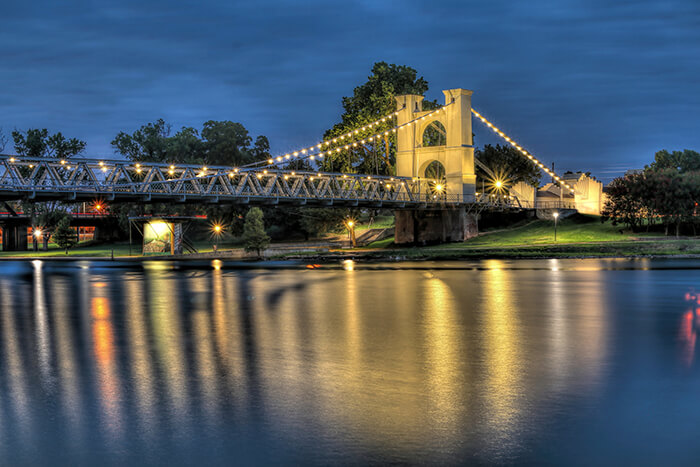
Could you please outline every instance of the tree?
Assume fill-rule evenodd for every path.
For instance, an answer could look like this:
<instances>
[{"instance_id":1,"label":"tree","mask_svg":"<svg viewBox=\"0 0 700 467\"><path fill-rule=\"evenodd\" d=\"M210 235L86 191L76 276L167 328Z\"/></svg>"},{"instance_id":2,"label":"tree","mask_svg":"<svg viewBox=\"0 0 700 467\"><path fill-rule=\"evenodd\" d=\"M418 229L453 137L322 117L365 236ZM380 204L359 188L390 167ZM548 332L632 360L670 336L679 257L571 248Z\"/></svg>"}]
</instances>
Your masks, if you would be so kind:
<instances>
[{"instance_id":1,"label":"tree","mask_svg":"<svg viewBox=\"0 0 700 467\"><path fill-rule=\"evenodd\" d=\"M256 251L259 258L261 255L261 250L265 249L270 244L270 237L266 234L263 221L263 213L260 208L254 207L249 210L245 217L245 220L243 232L243 238L245 251Z\"/></svg>"},{"instance_id":2,"label":"tree","mask_svg":"<svg viewBox=\"0 0 700 467\"><path fill-rule=\"evenodd\" d=\"M53 234L54 242L61 248L65 249L66 254L68 254L68 250L74 246L77 242L75 233L70 226L70 219L68 216L64 216L58 224Z\"/></svg>"},{"instance_id":3,"label":"tree","mask_svg":"<svg viewBox=\"0 0 700 467\"><path fill-rule=\"evenodd\" d=\"M166 139L165 146L165 151L167 162L180 163L193 163L200 164L204 162L204 145L199 137L199 133L195 128L189 127L182 127L181 130L171 137Z\"/></svg>"},{"instance_id":4,"label":"tree","mask_svg":"<svg viewBox=\"0 0 700 467\"><path fill-rule=\"evenodd\" d=\"M645 168L648 170L657 171L667 169L674 169L680 173L684 173L694 171L700 171L700 153L686 149L682 151L676 151L670 152L666 150L658 151L655 155L655 161Z\"/></svg>"},{"instance_id":5,"label":"tree","mask_svg":"<svg viewBox=\"0 0 700 467\"><path fill-rule=\"evenodd\" d=\"M205 157L206 163L212 165L224 165L237 166L252 162L254 159L250 151L250 144L252 139L247 130L242 124L229 121L215 121L211 120L204 123L201 135L203 140Z\"/></svg>"},{"instance_id":6,"label":"tree","mask_svg":"<svg viewBox=\"0 0 700 467\"><path fill-rule=\"evenodd\" d=\"M14 148L18 155L34 158L53 157L67 159L83 152L86 146L86 142L75 138L67 139L60 132L50 135L47 129L29 129L23 132L16 130L12 132L12 136L14 143Z\"/></svg>"},{"instance_id":7,"label":"tree","mask_svg":"<svg viewBox=\"0 0 700 467\"><path fill-rule=\"evenodd\" d=\"M475 157L492 171L502 181L507 181L508 186L522 181L533 186L538 186L541 178L541 173L539 168L525 157L513 147L498 144L495 146L488 144L481 149L475 150ZM493 177L477 165L475 168L477 176L477 188L480 189L483 181L487 185L494 183Z\"/></svg>"},{"instance_id":8,"label":"tree","mask_svg":"<svg viewBox=\"0 0 700 467\"><path fill-rule=\"evenodd\" d=\"M615 179L607 186L607 194L608 198L601 213L603 220L610 219L614 225L621 223L625 224L635 230L640 224L645 212L645 203L642 197L637 196L641 189L643 174L629 173L624 176Z\"/></svg>"},{"instance_id":9,"label":"tree","mask_svg":"<svg viewBox=\"0 0 700 467\"><path fill-rule=\"evenodd\" d=\"M428 89L428 83L423 77L417 77L417 71L411 67L377 62L372 67L371 74L365 83L355 88L352 96L341 98L344 112L341 116L341 121L325 132L324 139L330 139L361 127L395 111L396 107L395 96L406 94L423 95ZM395 136L391 135L386 139L376 139L363 145L359 144L354 148L341 151L323 159L322 169L330 171L374 173L393 176L395 163ZM392 119L382 125L357 134L358 139L392 128ZM424 101L424 110L439 107L435 101Z\"/></svg>"},{"instance_id":10,"label":"tree","mask_svg":"<svg viewBox=\"0 0 700 467\"><path fill-rule=\"evenodd\" d=\"M271 157L269 139L265 136L259 135L256 139L253 147L251 151L252 158L255 160L266 160Z\"/></svg>"},{"instance_id":11,"label":"tree","mask_svg":"<svg viewBox=\"0 0 700 467\"><path fill-rule=\"evenodd\" d=\"M248 131L242 124L229 121L205 121L201 132L192 127L183 127L175 134L171 136L171 126L162 119L144 125L131 134L122 131L110 142L115 151L133 161L146 162L177 163L238 166L269 157L269 142L265 136L258 136L252 149L250 146L252 139Z\"/></svg>"},{"instance_id":12,"label":"tree","mask_svg":"<svg viewBox=\"0 0 700 467\"><path fill-rule=\"evenodd\" d=\"M351 211L347 209L318 208L306 209L299 218L302 230L309 236L316 237L328 232L338 230L344 225L344 221L351 216Z\"/></svg>"},{"instance_id":13,"label":"tree","mask_svg":"<svg viewBox=\"0 0 700 467\"><path fill-rule=\"evenodd\" d=\"M8 142L9 142L8 138L4 133L2 127L0 127L0 152L1 154L4 150Z\"/></svg>"},{"instance_id":14,"label":"tree","mask_svg":"<svg viewBox=\"0 0 700 467\"><path fill-rule=\"evenodd\" d=\"M161 118L153 122L142 126L131 135L124 132L119 132L116 137L112 140L111 144L115 151L133 161L146 162L172 162L168 160L168 138L172 127Z\"/></svg>"},{"instance_id":15,"label":"tree","mask_svg":"<svg viewBox=\"0 0 700 467\"><path fill-rule=\"evenodd\" d=\"M668 227L674 224L676 238L680 235L681 226L683 222L693 219L697 207L696 203L700 195L697 172L679 173L675 167L666 169L650 171L642 175L645 182L644 188L633 194L647 203L653 211L663 219L668 235Z\"/></svg>"},{"instance_id":16,"label":"tree","mask_svg":"<svg viewBox=\"0 0 700 467\"><path fill-rule=\"evenodd\" d=\"M663 169L648 169L642 172L626 174L613 180L607 187L608 198L602 214L607 219L612 219L613 224L624 223L635 229L641 225L644 218L653 219L661 219L665 227L668 236L670 226L675 226L675 235L679 237L683 223L690 224L695 234L698 220L698 204L700 200L700 171L695 171L680 173L676 167Z\"/></svg>"}]
</instances>

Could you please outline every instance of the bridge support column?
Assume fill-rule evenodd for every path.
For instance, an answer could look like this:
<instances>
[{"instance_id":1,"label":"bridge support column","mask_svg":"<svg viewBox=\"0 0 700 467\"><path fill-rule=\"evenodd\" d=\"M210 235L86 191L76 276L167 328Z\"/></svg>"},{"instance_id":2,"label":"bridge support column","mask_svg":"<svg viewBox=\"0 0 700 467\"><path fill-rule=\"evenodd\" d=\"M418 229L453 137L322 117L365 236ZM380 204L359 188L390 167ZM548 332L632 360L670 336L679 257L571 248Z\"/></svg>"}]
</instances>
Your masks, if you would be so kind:
<instances>
[{"instance_id":1,"label":"bridge support column","mask_svg":"<svg viewBox=\"0 0 700 467\"><path fill-rule=\"evenodd\" d=\"M7 223L2 226L2 251L23 251L27 250L27 230L28 224L11 224Z\"/></svg>"},{"instance_id":2,"label":"bridge support column","mask_svg":"<svg viewBox=\"0 0 700 467\"><path fill-rule=\"evenodd\" d=\"M478 232L477 219L475 214L468 214L463 206L454 208L406 210L395 211L395 243L401 245L421 245L450 242L460 242L476 236Z\"/></svg>"}]
</instances>

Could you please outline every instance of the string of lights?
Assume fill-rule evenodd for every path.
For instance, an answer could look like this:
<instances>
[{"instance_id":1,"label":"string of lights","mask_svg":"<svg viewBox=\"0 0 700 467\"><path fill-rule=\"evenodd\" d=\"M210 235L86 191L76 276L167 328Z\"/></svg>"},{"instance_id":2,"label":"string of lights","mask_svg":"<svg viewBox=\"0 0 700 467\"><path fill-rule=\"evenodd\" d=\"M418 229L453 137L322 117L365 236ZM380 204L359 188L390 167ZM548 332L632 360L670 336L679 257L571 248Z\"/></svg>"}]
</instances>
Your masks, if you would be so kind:
<instances>
[{"instance_id":1,"label":"string of lights","mask_svg":"<svg viewBox=\"0 0 700 467\"><path fill-rule=\"evenodd\" d=\"M557 182L566 187L572 194L575 191L572 186L567 183L553 171L551 170L535 157L507 135L501 130L489 121L478 112L472 108L471 112L485 124L489 128L530 160L538 167L546 173L554 178Z\"/></svg>"},{"instance_id":2,"label":"string of lights","mask_svg":"<svg viewBox=\"0 0 700 467\"><path fill-rule=\"evenodd\" d=\"M345 142L346 139L356 137L355 140L349 140L352 142L360 138L359 135L364 132L375 127L387 122L397 116L399 112L396 111L374 121L355 129L327 140L322 141L308 147L303 148L277 156L266 161L259 161L241 166L240 169L259 166L267 164L273 164L275 160L278 162L283 162L300 156L304 157L309 153L320 151L325 147L328 147L339 142Z\"/></svg>"},{"instance_id":3,"label":"string of lights","mask_svg":"<svg viewBox=\"0 0 700 467\"><path fill-rule=\"evenodd\" d=\"M388 130L370 135L361 139L359 136L343 145L338 147L332 148L325 152L321 151L318 146L309 148L318 152L311 153L307 150L305 154L301 155L297 153L288 154L274 158L271 158L266 161L257 162L254 166L251 164L245 166L241 166L238 170L245 170L254 169L264 164L271 165L275 165L289 160L293 157L297 160L303 160L308 159L313 160L334 154L339 153L343 150L348 150L359 145L365 144L374 140L406 128L430 117L439 112L444 111L447 106L454 104L451 102L422 116ZM363 127L360 129L346 134L355 134L367 129ZM396 111L393 115L399 114ZM333 142L335 138L332 140L327 140Z\"/></svg>"}]
</instances>

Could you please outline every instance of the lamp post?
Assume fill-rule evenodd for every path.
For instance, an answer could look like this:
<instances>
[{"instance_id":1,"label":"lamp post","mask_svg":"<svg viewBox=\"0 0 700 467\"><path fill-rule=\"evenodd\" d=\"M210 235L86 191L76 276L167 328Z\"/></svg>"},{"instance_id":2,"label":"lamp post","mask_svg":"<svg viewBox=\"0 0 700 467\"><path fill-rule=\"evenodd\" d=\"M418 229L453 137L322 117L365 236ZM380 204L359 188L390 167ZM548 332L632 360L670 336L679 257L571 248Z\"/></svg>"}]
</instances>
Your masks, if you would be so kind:
<instances>
[{"instance_id":1,"label":"lamp post","mask_svg":"<svg viewBox=\"0 0 700 467\"><path fill-rule=\"evenodd\" d=\"M35 227L33 231L33 237L34 235L33 244L33 249L34 251L38 251L38 243L41 238L43 234L42 230L38 227Z\"/></svg>"},{"instance_id":2,"label":"lamp post","mask_svg":"<svg viewBox=\"0 0 700 467\"><path fill-rule=\"evenodd\" d=\"M354 221L350 219L351 220L347 220L346 224L350 234L352 246L354 249L356 246L356 239L354 229Z\"/></svg>"},{"instance_id":3,"label":"lamp post","mask_svg":"<svg viewBox=\"0 0 700 467\"><path fill-rule=\"evenodd\" d=\"M558 212L554 212L553 215L555 221L554 228L554 240L556 243L557 239L557 225L559 214Z\"/></svg>"},{"instance_id":4,"label":"lamp post","mask_svg":"<svg viewBox=\"0 0 700 467\"><path fill-rule=\"evenodd\" d=\"M215 241L213 245L213 251L217 253L218 247L218 241L223 231L223 226L219 224L215 224L212 226L212 230L214 235Z\"/></svg>"}]
</instances>

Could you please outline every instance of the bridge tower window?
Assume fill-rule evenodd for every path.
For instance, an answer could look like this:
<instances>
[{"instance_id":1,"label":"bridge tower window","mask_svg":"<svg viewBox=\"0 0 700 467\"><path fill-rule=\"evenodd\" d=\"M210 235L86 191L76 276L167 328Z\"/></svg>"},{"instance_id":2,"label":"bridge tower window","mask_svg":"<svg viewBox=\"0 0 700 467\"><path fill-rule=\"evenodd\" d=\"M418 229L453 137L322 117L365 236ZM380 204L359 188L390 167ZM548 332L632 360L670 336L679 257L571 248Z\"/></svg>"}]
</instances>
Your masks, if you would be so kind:
<instances>
[{"instance_id":1,"label":"bridge tower window","mask_svg":"<svg viewBox=\"0 0 700 467\"><path fill-rule=\"evenodd\" d=\"M438 161L433 161L426 167L424 175L427 180L427 190L434 197L442 197L447 193L446 172L444 165Z\"/></svg>"},{"instance_id":2,"label":"bridge tower window","mask_svg":"<svg viewBox=\"0 0 700 467\"><path fill-rule=\"evenodd\" d=\"M433 180L441 180L445 179L446 173L445 167L441 162L437 161L433 161L426 167L424 177Z\"/></svg>"},{"instance_id":3,"label":"bridge tower window","mask_svg":"<svg viewBox=\"0 0 700 467\"><path fill-rule=\"evenodd\" d=\"M423 138L422 147L441 146L446 146L446 132L445 128L441 122L437 121L433 121L426 127L423 133Z\"/></svg>"}]
</instances>

